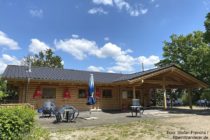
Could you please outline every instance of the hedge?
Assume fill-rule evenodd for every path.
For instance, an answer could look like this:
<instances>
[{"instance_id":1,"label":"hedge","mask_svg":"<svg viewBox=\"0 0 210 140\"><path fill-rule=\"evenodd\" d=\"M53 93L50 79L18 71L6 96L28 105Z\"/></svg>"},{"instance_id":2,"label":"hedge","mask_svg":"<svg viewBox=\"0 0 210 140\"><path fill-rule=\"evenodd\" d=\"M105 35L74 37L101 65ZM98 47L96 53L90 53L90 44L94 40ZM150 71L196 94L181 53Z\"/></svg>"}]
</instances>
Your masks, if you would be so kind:
<instances>
[{"instance_id":1,"label":"hedge","mask_svg":"<svg viewBox=\"0 0 210 140\"><path fill-rule=\"evenodd\" d=\"M34 120L35 112L31 108L24 106L14 106L10 107L0 107L0 139L3 140L13 140L13 139L17 140L21 140L23 136L29 133L31 129L34 125Z\"/></svg>"}]
</instances>

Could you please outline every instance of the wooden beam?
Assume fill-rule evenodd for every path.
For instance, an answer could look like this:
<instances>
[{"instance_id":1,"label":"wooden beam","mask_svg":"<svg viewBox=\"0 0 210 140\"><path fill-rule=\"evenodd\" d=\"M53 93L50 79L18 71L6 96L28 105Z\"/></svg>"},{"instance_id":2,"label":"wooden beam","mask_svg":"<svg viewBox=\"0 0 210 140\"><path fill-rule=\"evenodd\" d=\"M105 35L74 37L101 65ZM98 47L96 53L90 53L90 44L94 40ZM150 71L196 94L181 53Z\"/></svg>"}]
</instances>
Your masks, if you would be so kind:
<instances>
[{"instance_id":1,"label":"wooden beam","mask_svg":"<svg viewBox=\"0 0 210 140\"><path fill-rule=\"evenodd\" d=\"M141 86L144 84L144 80L143 82L131 84L130 83L126 85L132 86L136 86L134 87Z\"/></svg>"},{"instance_id":2,"label":"wooden beam","mask_svg":"<svg viewBox=\"0 0 210 140\"><path fill-rule=\"evenodd\" d=\"M130 84L144 80L149 78L152 77L159 75L163 73L171 71L171 68L167 68L169 69L165 69L152 73L148 74L144 76L130 80L129 81Z\"/></svg>"},{"instance_id":3,"label":"wooden beam","mask_svg":"<svg viewBox=\"0 0 210 140\"><path fill-rule=\"evenodd\" d=\"M192 82L193 83L197 83L197 84L201 86L199 87L206 88L209 86L207 84L202 81L201 81L189 74L185 72L183 72L183 71L176 68L175 71L176 72L178 72L176 73L186 78Z\"/></svg>"},{"instance_id":4,"label":"wooden beam","mask_svg":"<svg viewBox=\"0 0 210 140\"><path fill-rule=\"evenodd\" d=\"M181 78L177 77L177 76L174 72L172 77L171 75L171 78L176 81L181 82L182 81Z\"/></svg>"},{"instance_id":5,"label":"wooden beam","mask_svg":"<svg viewBox=\"0 0 210 140\"><path fill-rule=\"evenodd\" d=\"M133 86L133 99L136 99L135 86Z\"/></svg>"},{"instance_id":6,"label":"wooden beam","mask_svg":"<svg viewBox=\"0 0 210 140\"><path fill-rule=\"evenodd\" d=\"M183 71L178 68L174 67L169 67L169 68L158 71L151 73L148 74L140 77L129 80L128 79L129 84L133 84L139 82L141 82L149 78L163 74L161 77L165 76L164 73L167 73L166 76L167 74L168 76L168 71L171 75L172 73L176 75L176 76L172 77L179 83L171 82L169 82L169 84L180 85L193 84L193 86L196 82L196 86L197 88L199 84L199 87L206 88L208 87L208 84L204 83L203 81L199 80L193 76ZM183 84L179 84L180 81ZM177 76L178 78L175 77ZM168 83L167 81L166 83Z\"/></svg>"},{"instance_id":7,"label":"wooden beam","mask_svg":"<svg viewBox=\"0 0 210 140\"><path fill-rule=\"evenodd\" d=\"M190 89L187 90L188 94L188 99L189 103L189 107L192 111L192 90Z\"/></svg>"},{"instance_id":8,"label":"wooden beam","mask_svg":"<svg viewBox=\"0 0 210 140\"><path fill-rule=\"evenodd\" d=\"M170 80L169 82L169 80L165 80L165 84L170 85L184 85L184 83ZM144 81L145 83L156 84L163 85L163 81L161 80L146 80Z\"/></svg>"},{"instance_id":9,"label":"wooden beam","mask_svg":"<svg viewBox=\"0 0 210 140\"><path fill-rule=\"evenodd\" d=\"M167 109L167 105L166 94L166 82L165 84L166 80L165 82L165 77L163 77L163 85L162 86L163 90L163 94L164 96L163 97L164 109Z\"/></svg>"}]
</instances>

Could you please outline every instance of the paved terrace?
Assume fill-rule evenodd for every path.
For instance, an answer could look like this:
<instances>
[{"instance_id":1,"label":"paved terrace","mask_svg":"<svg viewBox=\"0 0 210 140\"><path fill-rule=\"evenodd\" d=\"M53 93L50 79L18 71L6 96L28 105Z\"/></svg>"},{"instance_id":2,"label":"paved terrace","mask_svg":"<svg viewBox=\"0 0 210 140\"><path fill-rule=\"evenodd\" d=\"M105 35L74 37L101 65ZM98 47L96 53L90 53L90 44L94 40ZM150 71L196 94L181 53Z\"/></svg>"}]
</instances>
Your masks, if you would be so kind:
<instances>
[{"instance_id":1,"label":"paved terrace","mask_svg":"<svg viewBox=\"0 0 210 140\"><path fill-rule=\"evenodd\" d=\"M52 131L61 130L61 129L76 128L89 127L94 126L111 124L126 123L143 119L161 119L173 117L180 117L196 115L210 115L210 109L208 108L198 108L198 107L192 110L189 109L185 107L183 108L177 108L165 110L159 109L149 109L144 111L144 114L140 117L133 117L131 116L131 112L116 112L118 111L110 112L93 112L91 113L91 117L96 117L99 119L93 120L87 120L83 119L89 117L89 113L88 111L80 112L79 116L76 121L77 122L69 123L64 122L58 123L56 123L55 118L56 117L46 118L48 117L43 118L39 118L39 115L37 115L36 119L38 123L39 124L43 127L48 129Z\"/></svg>"}]
</instances>

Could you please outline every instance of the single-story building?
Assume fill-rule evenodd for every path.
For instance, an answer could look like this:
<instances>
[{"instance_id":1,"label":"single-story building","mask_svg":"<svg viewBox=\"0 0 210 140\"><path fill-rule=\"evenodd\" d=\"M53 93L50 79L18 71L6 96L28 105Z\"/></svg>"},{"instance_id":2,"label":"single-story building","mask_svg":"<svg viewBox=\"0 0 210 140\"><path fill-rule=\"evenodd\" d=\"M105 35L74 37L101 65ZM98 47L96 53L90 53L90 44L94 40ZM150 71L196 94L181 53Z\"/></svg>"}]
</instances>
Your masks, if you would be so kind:
<instances>
[{"instance_id":1,"label":"single-story building","mask_svg":"<svg viewBox=\"0 0 210 140\"><path fill-rule=\"evenodd\" d=\"M163 94L164 108L168 107L167 106L166 99L166 89L181 88L188 89L189 95L191 94L191 89L196 88L207 88L208 86L206 83L198 79L192 75L184 71L175 65L169 65L164 67L156 68L145 71L130 74L112 73L98 72L75 70L57 68L39 67L32 67L12 65L8 65L1 77L7 81L8 86L13 87L17 92L18 97L17 100L20 103L29 103L35 106L36 108L41 107L44 101L50 99L54 100L57 106L61 106L65 104L69 104L74 106L80 110L88 110L89 108L86 104L87 99L88 85L88 81L91 73L94 75L95 89L95 96L97 100L96 108L105 109L124 109L128 108L131 104L132 99L140 99L141 105L144 106L149 106L150 104L153 92L151 92L155 89L163 89ZM191 95L189 96L190 106L192 108L191 99Z\"/></svg>"}]
</instances>

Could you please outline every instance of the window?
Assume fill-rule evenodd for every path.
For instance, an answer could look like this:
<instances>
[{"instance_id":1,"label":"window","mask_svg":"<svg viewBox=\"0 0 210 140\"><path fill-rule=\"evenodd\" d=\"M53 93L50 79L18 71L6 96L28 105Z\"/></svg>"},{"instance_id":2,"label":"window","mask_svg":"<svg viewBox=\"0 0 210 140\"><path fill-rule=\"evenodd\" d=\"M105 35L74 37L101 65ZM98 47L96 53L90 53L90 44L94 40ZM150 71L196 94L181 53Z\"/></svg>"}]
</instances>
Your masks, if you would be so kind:
<instances>
[{"instance_id":1,"label":"window","mask_svg":"<svg viewBox=\"0 0 210 140\"><path fill-rule=\"evenodd\" d=\"M140 90L136 90L135 94L136 92L136 99L140 99L141 98L140 94Z\"/></svg>"},{"instance_id":2,"label":"window","mask_svg":"<svg viewBox=\"0 0 210 140\"><path fill-rule=\"evenodd\" d=\"M78 96L78 98L86 98L87 96L86 97L87 91L84 89L79 89Z\"/></svg>"},{"instance_id":3,"label":"window","mask_svg":"<svg viewBox=\"0 0 210 140\"><path fill-rule=\"evenodd\" d=\"M104 89L102 92L102 97L105 98L112 98L112 90L110 89Z\"/></svg>"},{"instance_id":4,"label":"window","mask_svg":"<svg viewBox=\"0 0 210 140\"><path fill-rule=\"evenodd\" d=\"M42 91L42 98L47 99L56 98L56 88L43 88Z\"/></svg>"},{"instance_id":5,"label":"window","mask_svg":"<svg viewBox=\"0 0 210 140\"><path fill-rule=\"evenodd\" d=\"M127 93L127 98L131 98L132 100L133 96L133 91L132 90L128 90Z\"/></svg>"},{"instance_id":6,"label":"window","mask_svg":"<svg viewBox=\"0 0 210 140\"><path fill-rule=\"evenodd\" d=\"M122 93L122 98L125 99L129 98L132 99L133 97L133 91L131 90L123 90Z\"/></svg>"}]
</instances>

